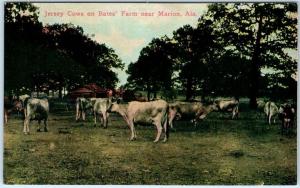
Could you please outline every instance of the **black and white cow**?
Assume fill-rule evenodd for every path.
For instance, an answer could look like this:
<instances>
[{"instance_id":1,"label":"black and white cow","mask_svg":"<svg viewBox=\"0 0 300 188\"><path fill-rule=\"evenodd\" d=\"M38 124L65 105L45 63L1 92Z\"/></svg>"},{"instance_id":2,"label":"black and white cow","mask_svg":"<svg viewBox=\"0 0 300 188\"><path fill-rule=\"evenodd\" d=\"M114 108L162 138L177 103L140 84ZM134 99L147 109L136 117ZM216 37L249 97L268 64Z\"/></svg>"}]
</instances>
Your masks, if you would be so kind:
<instances>
[{"instance_id":1,"label":"black and white cow","mask_svg":"<svg viewBox=\"0 0 300 188\"><path fill-rule=\"evenodd\" d=\"M80 121L79 120L81 116L84 122L85 120L87 110L92 109L93 107L93 105L91 99L89 99L82 97L78 97L76 100L76 121Z\"/></svg>"},{"instance_id":2,"label":"black and white cow","mask_svg":"<svg viewBox=\"0 0 300 188\"><path fill-rule=\"evenodd\" d=\"M25 117L24 124L24 128L23 130L24 134L29 134L29 124L31 120L37 120L39 125L37 131L40 131L40 124L43 119L44 123L44 131L46 132L48 131L47 127L47 123L49 112L49 103L47 99L41 99L31 98L30 100L29 98L26 104Z\"/></svg>"}]
</instances>

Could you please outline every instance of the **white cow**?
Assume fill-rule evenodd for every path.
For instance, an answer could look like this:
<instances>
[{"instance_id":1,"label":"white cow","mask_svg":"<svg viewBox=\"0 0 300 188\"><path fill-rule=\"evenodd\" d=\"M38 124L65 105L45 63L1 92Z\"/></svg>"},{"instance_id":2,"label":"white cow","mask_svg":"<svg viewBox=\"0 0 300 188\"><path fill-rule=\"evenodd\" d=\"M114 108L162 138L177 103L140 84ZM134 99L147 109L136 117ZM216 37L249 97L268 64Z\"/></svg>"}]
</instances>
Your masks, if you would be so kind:
<instances>
[{"instance_id":1,"label":"white cow","mask_svg":"<svg viewBox=\"0 0 300 188\"><path fill-rule=\"evenodd\" d=\"M267 117L267 120L270 126L271 124L272 117L274 117L273 119L275 124L275 115L277 115L279 111L279 110L275 103L271 101L267 101L269 102L266 102L264 109L264 111Z\"/></svg>"},{"instance_id":2,"label":"white cow","mask_svg":"<svg viewBox=\"0 0 300 188\"><path fill-rule=\"evenodd\" d=\"M239 100L235 99L218 99L220 100L215 100L215 102L214 102L219 111L225 111L232 112L232 119L237 118L239 113Z\"/></svg>"},{"instance_id":3,"label":"white cow","mask_svg":"<svg viewBox=\"0 0 300 188\"><path fill-rule=\"evenodd\" d=\"M19 98L20 102L21 101L23 106L25 107L25 100L31 97L29 96L31 95L25 94L24 95L20 95Z\"/></svg>"},{"instance_id":4,"label":"white cow","mask_svg":"<svg viewBox=\"0 0 300 188\"><path fill-rule=\"evenodd\" d=\"M195 126L196 126L198 120L203 120L211 111L216 110L216 106L214 104L210 105L204 105L203 103L197 102L177 102L169 104L169 124L172 129L173 127L173 121L177 115L179 118L177 119L180 119L182 117L189 119L191 119Z\"/></svg>"},{"instance_id":5,"label":"white cow","mask_svg":"<svg viewBox=\"0 0 300 188\"><path fill-rule=\"evenodd\" d=\"M91 101L93 105L94 117L94 126L96 126L97 119L97 115L99 115L103 126L105 127L103 128L107 128L109 114L108 111L111 107L112 103L112 98L92 98Z\"/></svg>"},{"instance_id":6,"label":"white cow","mask_svg":"<svg viewBox=\"0 0 300 188\"><path fill-rule=\"evenodd\" d=\"M162 100L156 100L158 101L143 102L133 101L128 103L128 105L121 105L116 102L112 103L112 105L110 109L111 112L116 112L120 114L124 119L128 125L131 131L131 135L130 140L132 140L136 139L136 133L134 125L134 123L148 123L153 124L155 125L157 129L157 133L156 138L153 142L158 142L161 135L163 128L164 130L164 142L166 142L168 138L168 104L166 101Z\"/></svg>"},{"instance_id":7,"label":"white cow","mask_svg":"<svg viewBox=\"0 0 300 188\"><path fill-rule=\"evenodd\" d=\"M32 120L37 120L39 125L37 131L40 131L40 124L43 119L44 121L44 131L47 132L47 123L49 111L49 104L47 99L41 99L31 98L33 99L28 99L26 106L26 110L24 124L24 128L23 130L24 134L29 134L29 122Z\"/></svg>"}]
</instances>

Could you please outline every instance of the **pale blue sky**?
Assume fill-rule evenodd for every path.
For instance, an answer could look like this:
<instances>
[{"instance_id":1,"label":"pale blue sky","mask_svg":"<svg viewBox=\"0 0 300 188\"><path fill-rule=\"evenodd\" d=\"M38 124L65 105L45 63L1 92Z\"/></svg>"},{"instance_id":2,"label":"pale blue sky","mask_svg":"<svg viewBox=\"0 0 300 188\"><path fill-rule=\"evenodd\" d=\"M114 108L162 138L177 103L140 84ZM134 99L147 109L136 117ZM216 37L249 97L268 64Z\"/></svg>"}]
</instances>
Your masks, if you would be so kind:
<instances>
[{"instance_id":1,"label":"pale blue sky","mask_svg":"<svg viewBox=\"0 0 300 188\"><path fill-rule=\"evenodd\" d=\"M129 62L135 62L138 58L140 50L144 47L154 38L166 35L171 37L173 31L184 25L189 24L193 26L196 26L198 18L207 10L207 4L203 3L122 3L34 3L39 8L40 14L39 20L44 24L65 23L72 23L81 26L86 34L94 35L93 39L100 43L104 43L115 50L118 55L126 65L125 69L122 71L118 71L118 76L120 81L119 85L126 83L127 77L125 71ZM171 13L178 12L183 16L157 16L159 11L163 11ZM116 13L115 16L98 16L98 11ZM53 13L62 12L64 16L45 16L45 11ZM122 16L122 11L131 12L137 12L138 16ZM69 16L67 12L83 12L85 16ZM154 16L150 17L139 16L143 12L154 12ZM187 11L194 12L197 16L185 16ZM87 12L95 12L96 16L87 16Z\"/></svg>"}]
</instances>

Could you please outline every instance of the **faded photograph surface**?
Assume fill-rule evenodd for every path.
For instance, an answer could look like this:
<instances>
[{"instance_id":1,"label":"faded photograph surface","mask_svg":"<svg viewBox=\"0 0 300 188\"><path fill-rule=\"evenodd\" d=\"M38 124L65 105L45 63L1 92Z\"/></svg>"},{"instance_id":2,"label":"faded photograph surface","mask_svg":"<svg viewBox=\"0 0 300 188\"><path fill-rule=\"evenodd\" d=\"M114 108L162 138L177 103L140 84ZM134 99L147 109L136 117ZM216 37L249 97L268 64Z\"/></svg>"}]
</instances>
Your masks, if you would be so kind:
<instances>
[{"instance_id":1,"label":"faded photograph surface","mask_svg":"<svg viewBox=\"0 0 300 188\"><path fill-rule=\"evenodd\" d=\"M297 3L82 3L63 3L5 2L4 33L4 65L3 176L4 184L97 185L297 185L297 83L298 79L297 22Z\"/></svg>"}]
</instances>

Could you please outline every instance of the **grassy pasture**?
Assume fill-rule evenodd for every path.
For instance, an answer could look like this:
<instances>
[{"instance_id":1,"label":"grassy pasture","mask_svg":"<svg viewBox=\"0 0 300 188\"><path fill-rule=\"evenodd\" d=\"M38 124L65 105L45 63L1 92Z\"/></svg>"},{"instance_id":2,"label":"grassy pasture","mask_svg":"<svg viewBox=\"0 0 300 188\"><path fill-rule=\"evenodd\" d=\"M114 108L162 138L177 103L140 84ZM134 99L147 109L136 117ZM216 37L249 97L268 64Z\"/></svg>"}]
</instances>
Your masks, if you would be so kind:
<instances>
[{"instance_id":1,"label":"grassy pasture","mask_svg":"<svg viewBox=\"0 0 300 188\"><path fill-rule=\"evenodd\" d=\"M278 129L279 123L268 128L263 117L241 105L240 120L229 120L230 114L224 114L217 112L213 112L196 128L187 121L178 121L174 123L176 131L171 131L168 143L153 143L155 136L154 126L137 126L137 141L128 141L129 135L129 130L124 121L116 114L110 115L109 126L106 130L99 126L94 128L91 115L87 122L75 122L74 112L58 111L51 113L49 121L49 132L36 132L37 122L31 122L31 135L23 135L22 118L12 117L4 128L4 184L138 184L185 185L242 185L265 184L270 185L289 184L297 184L296 164L297 160L297 146L295 133L288 136L281 136Z\"/></svg>"}]
</instances>

